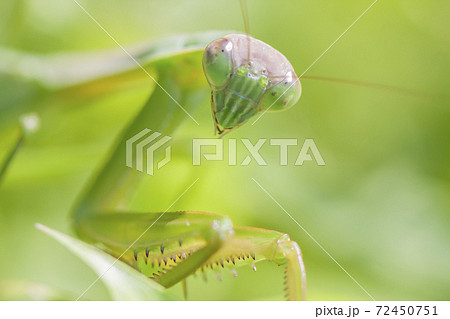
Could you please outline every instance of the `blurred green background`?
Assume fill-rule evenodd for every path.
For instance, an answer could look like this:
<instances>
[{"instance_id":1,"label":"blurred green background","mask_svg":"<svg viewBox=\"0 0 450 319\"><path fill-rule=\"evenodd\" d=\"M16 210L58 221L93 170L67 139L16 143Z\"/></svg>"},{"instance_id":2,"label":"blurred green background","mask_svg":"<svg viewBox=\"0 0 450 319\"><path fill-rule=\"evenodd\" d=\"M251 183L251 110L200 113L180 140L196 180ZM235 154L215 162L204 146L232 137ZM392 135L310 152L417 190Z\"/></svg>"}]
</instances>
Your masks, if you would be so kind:
<instances>
[{"instance_id":1,"label":"blurred green background","mask_svg":"<svg viewBox=\"0 0 450 319\"><path fill-rule=\"evenodd\" d=\"M290 234L301 246L307 268L309 300L369 300L367 295L253 182L253 177L376 299L448 300L450 296L450 183L450 172L448 75L450 71L450 3L444 0L428 1L380 1L306 74L372 82L415 90L418 95L303 79L303 94L299 103L289 111L266 115L254 125L248 124L233 133L232 137L250 138L254 143L259 138L313 138L327 164L324 168L311 163L294 166L297 147L287 167L278 166L278 149L265 146L262 151L269 166L228 167L225 163L209 162L197 168L191 165L191 138L196 137L214 137L206 79L204 103L194 115L201 125L186 121L173 137L173 161L151 178L136 200L135 206L163 212L181 192L199 176L199 182L171 209L208 211L228 215L235 224L273 229ZM7 296L13 281L38 282L78 296L96 277L90 269L56 242L34 229L33 224L39 222L70 234L69 214L75 200L91 174L102 165L116 136L145 101L153 87L152 81L143 75L131 86L101 95L101 85L81 98L68 92L54 99L41 100L46 89L29 80L0 73L0 159L4 158L13 140L19 116L28 112L37 112L41 118L41 129L28 139L14 160L0 186L0 281L8 280L0 293ZM298 73L303 72L372 2L358 0L274 1L248 0L251 34L275 47L287 56ZM244 30L238 1L180 0L136 1L100 0L79 2L124 46L146 40L175 34L211 30ZM72 0L3 0L0 4L0 47L38 55L112 48L118 47ZM207 283L198 277L188 279L190 299L216 300L282 299L282 269L270 264L259 263L257 272L240 268L237 280L228 273L219 283L212 272ZM103 283L97 283L85 296L89 299L109 299ZM238 155L241 161L247 154L241 145ZM172 292L181 296L181 286L175 286Z\"/></svg>"}]
</instances>

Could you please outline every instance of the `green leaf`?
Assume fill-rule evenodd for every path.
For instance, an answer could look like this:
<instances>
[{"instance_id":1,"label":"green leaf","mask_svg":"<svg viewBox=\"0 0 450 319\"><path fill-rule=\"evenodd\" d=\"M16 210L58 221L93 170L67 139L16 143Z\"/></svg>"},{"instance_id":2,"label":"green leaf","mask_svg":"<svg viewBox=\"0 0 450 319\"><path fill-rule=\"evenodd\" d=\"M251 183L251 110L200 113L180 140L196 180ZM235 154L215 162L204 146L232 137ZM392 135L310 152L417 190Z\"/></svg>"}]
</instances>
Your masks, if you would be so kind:
<instances>
[{"instance_id":1,"label":"green leaf","mask_svg":"<svg viewBox=\"0 0 450 319\"><path fill-rule=\"evenodd\" d=\"M176 299L166 292L164 288L127 265L93 246L85 243L79 240L59 232L41 224L35 224L36 228L47 234L59 242L80 258L100 276L114 300L174 300Z\"/></svg>"}]
</instances>

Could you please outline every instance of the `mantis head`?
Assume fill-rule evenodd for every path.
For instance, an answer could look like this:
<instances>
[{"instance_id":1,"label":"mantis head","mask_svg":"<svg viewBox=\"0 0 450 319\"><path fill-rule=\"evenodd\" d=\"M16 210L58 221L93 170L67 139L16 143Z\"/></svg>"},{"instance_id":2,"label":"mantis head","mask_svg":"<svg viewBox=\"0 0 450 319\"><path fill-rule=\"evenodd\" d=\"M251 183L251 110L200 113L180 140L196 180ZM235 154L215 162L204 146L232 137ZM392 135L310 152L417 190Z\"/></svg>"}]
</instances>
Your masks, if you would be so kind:
<instances>
[{"instance_id":1,"label":"mantis head","mask_svg":"<svg viewBox=\"0 0 450 319\"><path fill-rule=\"evenodd\" d=\"M226 130L231 130L243 124L252 117L260 113L270 111L281 111L289 109L299 100L301 93L301 84L291 64L281 53L267 44L250 36L238 34L231 34L210 43L205 49L203 57L203 70L212 91L212 109L217 131L221 134Z\"/></svg>"}]
</instances>

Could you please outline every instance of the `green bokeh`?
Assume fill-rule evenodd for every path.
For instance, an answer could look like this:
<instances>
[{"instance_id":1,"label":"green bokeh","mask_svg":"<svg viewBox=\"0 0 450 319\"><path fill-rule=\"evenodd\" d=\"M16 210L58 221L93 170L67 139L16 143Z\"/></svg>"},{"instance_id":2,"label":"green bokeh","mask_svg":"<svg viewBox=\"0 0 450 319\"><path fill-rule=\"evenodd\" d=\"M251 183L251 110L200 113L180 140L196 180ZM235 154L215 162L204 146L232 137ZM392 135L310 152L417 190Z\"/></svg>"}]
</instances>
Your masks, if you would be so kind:
<instances>
[{"instance_id":1,"label":"green bokeh","mask_svg":"<svg viewBox=\"0 0 450 319\"><path fill-rule=\"evenodd\" d=\"M327 164L323 168L309 162L300 167L292 165L300 147L292 147L293 153L289 166L279 166L277 149L266 144L261 152L270 165L229 166L225 163L209 162L197 168L191 165L191 138L214 136L207 93L204 104L195 115L200 127L188 119L173 137L173 160L141 188L133 206L163 212L181 192L199 176L199 182L171 209L207 211L229 215L235 224L267 228L288 233L302 247L308 274L308 300L368 300L365 292L252 181L253 177L376 299L448 300L450 296L450 216L450 172L448 75L450 71L450 3L444 0L428 1L385 1L381 0L308 71L307 75L324 76L396 86L412 90L416 94L403 94L387 89L373 89L324 81L302 80L303 94L298 105L285 112L265 115L255 125L247 124L229 137L248 138L254 143L260 138L313 138ZM14 160L0 187L0 280L27 280L42 283L78 295L97 277L91 270L57 243L35 230L33 224L39 222L67 233L71 232L68 217L75 200L91 174L100 167L117 135L148 97L154 83L144 77L131 89L113 91L107 98L95 99L96 89L89 98L67 94L37 103L45 90L29 82L0 73L0 159L5 156L20 114L37 111L41 118L41 129L28 139ZM280 50L287 56L298 73L302 73L372 2L359 0L275 1L248 1L251 34ZM124 46L149 39L180 33L213 30L244 30L238 1L109 1L79 2ZM0 4L0 46L37 55L118 47L72 0L3 0ZM211 272L208 283L197 277L188 280L191 299L282 299L282 270L274 265L261 263L256 273L248 269L238 269L238 280L226 275L220 283ZM105 288L99 282L85 297L92 299L108 299ZM247 154L240 143L237 156L241 162ZM181 286L170 289L181 295Z\"/></svg>"}]
</instances>

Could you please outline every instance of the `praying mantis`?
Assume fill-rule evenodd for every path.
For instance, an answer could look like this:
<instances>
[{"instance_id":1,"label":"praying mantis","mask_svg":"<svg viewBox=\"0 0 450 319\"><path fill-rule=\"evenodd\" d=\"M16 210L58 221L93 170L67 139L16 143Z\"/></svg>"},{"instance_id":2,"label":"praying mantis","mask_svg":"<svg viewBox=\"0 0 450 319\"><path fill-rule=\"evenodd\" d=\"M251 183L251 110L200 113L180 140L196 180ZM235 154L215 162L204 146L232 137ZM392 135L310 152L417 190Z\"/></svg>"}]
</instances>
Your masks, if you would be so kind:
<instances>
[{"instance_id":1,"label":"praying mantis","mask_svg":"<svg viewBox=\"0 0 450 319\"><path fill-rule=\"evenodd\" d=\"M152 74L158 74L158 82L165 90L155 88L147 101L121 134L112 152L101 169L96 173L75 204L71 218L74 231L81 239L98 247L128 264L166 288L185 281L188 276L198 271L228 267L233 275L237 276L236 268L247 265L256 270L256 263L266 260L282 266L285 270L286 297L290 300L302 300L306 298L306 273L300 248L288 235L277 231L258 228L234 226L228 217L217 214L194 211L171 212L129 211L128 205L142 181L147 175L126 166L126 141L146 127L165 135L172 135L188 117L174 100L185 107L192 114L208 95L204 75L199 65L205 46L217 39L227 34L223 32L207 32L167 38L144 45L132 51L140 65L152 70ZM109 82L113 90L136 77L142 77L142 73L127 56L121 52L108 55L101 54L99 59L89 53L85 62L49 73L43 71L56 67L58 62L68 66L64 61L73 61L73 56L39 60L35 57L19 56L22 61L29 59L38 66L23 75L13 69L8 72L24 78L29 78L47 88L50 94L47 98L58 98L68 94L83 99L84 95ZM23 136L27 137L27 126L23 126L20 136L3 166L3 173L22 144ZM93 69L93 60L98 71L86 75L78 71ZM7 60L14 57L7 53L5 56L9 66L20 63Z\"/></svg>"},{"instance_id":2,"label":"praying mantis","mask_svg":"<svg viewBox=\"0 0 450 319\"><path fill-rule=\"evenodd\" d=\"M300 248L288 235L277 231L258 228L234 226L229 218L220 215L195 211L169 212L130 212L122 209L120 201L131 194L142 175L130 170L124 165L126 141L149 125L148 119L154 118L154 107L168 107L164 105L156 105L155 100L171 98L170 104L176 101L185 101L186 97L182 92L173 98L164 90L156 90L122 135L110 159L83 196L73 214L74 227L79 237L100 246L114 256L119 258L165 287L170 287L182 281L199 269L230 268L234 276L238 276L235 268L247 264L256 270L254 263L265 260L281 265L285 268L286 299L291 300L304 300L306 296L306 272ZM260 104L268 108L275 104L274 109L288 108L297 102L301 92L300 85L291 65L282 54L262 42L248 36L232 34L214 41L206 48L203 60L204 71L212 89L212 105L216 131L222 134L239 126L256 113ZM168 124L172 131L182 119L174 119L168 111L164 121L158 121L152 129L160 133L169 133ZM159 79L160 87L171 87L172 77L166 69ZM183 70L175 66L177 78ZM241 59L242 63L236 61L247 52L247 59ZM275 76L281 76L274 85ZM278 104L279 96L286 94ZM271 61L264 54L271 54ZM275 73L281 67L280 75Z\"/></svg>"},{"instance_id":3,"label":"praying mantis","mask_svg":"<svg viewBox=\"0 0 450 319\"><path fill-rule=\"evenodd\" d=\"M290 239L289 235L266 229L234 226L229 218L215 214L194 211L172 212L129 212L121 209L121 201L131 194L144 174L130 170L124 165L126 141L149 124L147 119L152 119L155 107L159 106L154 101L169 98L164 91L156 91L125 131L110 159L77 205L73 217L74 227L77 233L82 239L100 246L108 252L140 271L165 287L173 286L198 270L221 268L230 268L234 276L237 276L235 268L247 264L256 269L254 263L265 260L284 266L285 272L286 296L288 300L303 300L306 296L306 275L302 255L298 244ZM165 133L169 132L168 127L176 127L181 119L174 119L170 115L163 121L158 121L152 129ZM159 80L162 86L168 86L171 80L163 75ZM185 97L181 94L175 97L178 101L184 101Z\"/></svg>"},{"instance_id":4,"label":"praying mantis","mask_svg":"<svg viewBox=\"0 0 450 319\"><path fill-rule=\"evenodd\" d=\"M276 87L276 93L289 99L274 98L263 104L265 109L279 110L286 109L295 104L301 93L300 84L289 63L284 73L267 72L275 76L256 75L252 66L252 51L256 54L261 47L256 40L248 36L223 34L218 40L209 35L194 40L188 37L180 39L169 57L156 57L158 52L133 54L141 64L150 56L150 66L158 76L158 83L170 93L170 97L158 87L120 136L106 163L90 183L75 206L72 218L74 229L81 239L94 244L127 263L165 287L173 286L197 271L219 268L229 268L234 275L236 268L243 265L254 267L255 263L265 260L284 267L286 275L286 297L290 300L306 299L306 273L299 245L286 234L266 229L234 226L229 218L221 215L194 211L172 212L128 211L127 204L144 175L125 166L125 142L138 132L147 127L166 135L172 134L187 117L171 98L193 110L205 92L205 80L198 65L203 54L206 77L213 86L213 114L215 130L222 136L241 125L257 112L241 117L224 115L223 108L219 107L219 92L222 87L211 74L210 66L213 62L207 54L232 42L236 49L242 48L242 65L232 62L232 69L225 79L235 76L256 81L260 88L269 90ZM285 86L275 87L270 79L275 79ZM119 71L129 75L133 74L128 67ZM262 95L258 95L253 101L258 106ZM91 83L94 88L98 79L92 79ZM68 83L68 87L76 87L77 83ZM235 103L230 110L237 111ZM231 63L225 59L224 65ZM101 78L108 78L108 73Z\"/></svg>"}]
</instances>

